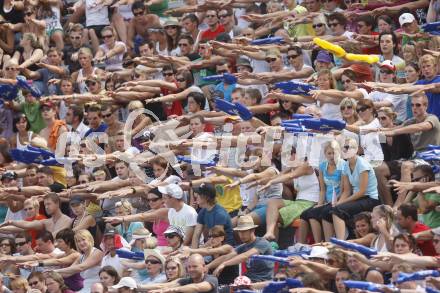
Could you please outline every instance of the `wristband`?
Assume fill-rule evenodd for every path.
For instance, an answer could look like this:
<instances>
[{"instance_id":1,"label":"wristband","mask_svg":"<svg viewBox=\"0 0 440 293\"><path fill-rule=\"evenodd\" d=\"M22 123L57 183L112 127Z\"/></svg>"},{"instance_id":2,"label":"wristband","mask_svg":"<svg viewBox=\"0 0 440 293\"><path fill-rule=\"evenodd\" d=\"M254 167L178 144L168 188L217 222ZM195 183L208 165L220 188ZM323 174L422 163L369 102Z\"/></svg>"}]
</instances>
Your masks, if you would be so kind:
<instances>
[{"instance_id":1,"label":"wristband","mask_svg":"<svg viewBox=\"0 0 440 293\"><path fill-rule=\"evenodd\" d=\"M131 187L132 191L132 194L136 194L136 189L133 187Z\"/></svg>"}]
</instances>

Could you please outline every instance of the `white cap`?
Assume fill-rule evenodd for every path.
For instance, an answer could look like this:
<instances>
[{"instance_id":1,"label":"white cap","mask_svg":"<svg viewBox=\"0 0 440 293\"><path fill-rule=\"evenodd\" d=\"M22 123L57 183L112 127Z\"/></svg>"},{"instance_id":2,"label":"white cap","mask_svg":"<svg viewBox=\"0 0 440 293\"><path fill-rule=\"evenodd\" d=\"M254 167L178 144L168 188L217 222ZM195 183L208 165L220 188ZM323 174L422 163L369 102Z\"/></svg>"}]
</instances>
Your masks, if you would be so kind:
<instances>
[{"instance_id":1,"label":"white cap","mask_svg":"<svg viewBox=\"0 0 440 293\"><path fill-rule=\"evenodd\" d=\"M137 284L135 280L133 278L129 277L124 277L120 279L119 283L111 287L114 289L118 289L123 287L127 287L131 289L137 289Z\"/></svg>"},{"instance_id":2,"label":"white cap","mask_svg":"<svg viewBox=\"0 0 440 293\"><path fill-rule=\"evenodd\" d=\"M303 257L307 259L314 258L328 259L328 255L327 255L329 251L326 247L322 246L313 246L311 251L309 255L302 255Z\"/></svg>"},{"instance_id":3,"label":"white cap","mask_svg":"<svg viewBox=\"0 0 440 293\"><path fill-rule=\"evenodd\" d=\"M177 199L182 199L183 197L183 191L179 185L173 183L165 186L159 186L158 189L161 193Z\"/></svg>"},{"instance_id":4,"label":"white cap","mask_svg":"<svg viewBox=\"0 0 440 293\"><path fill-rule=\"evenodd\" d=\"M403 13L399 18L399 22L401 27L405 24L410 23L412 23L415 19L414 15L410 13Z\"/></svg>"}]
</instances>

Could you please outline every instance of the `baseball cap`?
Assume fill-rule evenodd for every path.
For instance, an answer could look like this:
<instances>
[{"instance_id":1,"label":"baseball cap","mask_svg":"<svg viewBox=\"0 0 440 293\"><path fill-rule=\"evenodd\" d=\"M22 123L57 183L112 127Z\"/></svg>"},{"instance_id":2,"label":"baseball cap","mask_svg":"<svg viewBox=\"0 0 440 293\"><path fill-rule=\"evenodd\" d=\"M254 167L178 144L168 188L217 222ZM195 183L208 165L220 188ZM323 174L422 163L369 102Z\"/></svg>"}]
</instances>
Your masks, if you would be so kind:
<instances>
[{"instance_id":1,"label":"baseball cap","mask_svg":"<svg viewBox=\"0 0 440 293\"><path fill-rule=\"evenodd\" d=\"M405 24L410 23L412 23L415 19L414 15L410 13L403 13L399 18L399 22L401 27Z\"/></svg>"},{"instance_id":2,"label":"baseball cap","mask_svg":"<svg viewBox=\"0 0 440 293\"><path fill-rule=\"evenodd\" d=\"M281 57L281 53L278 49L274 48L275 49L269 49L266 53L265 58L277 58Z\"/></svg>"},{"instance_id":3,"label":"baseball cap","mask_svg":"<svg viewBox=\"0 0 440 293\"><path fill-rule=\"evenodd\" d=\"M396 67L391 60L384 60L380 65L381 68L384 67L394 72L396 71Z\"/></svg>"},{"instance_id":4,"label":"baseball cap","mask_svg":"<svg viewBox=\"0 0 440 293\"><path fill-rule=\"evenodd\" d=\"M173 183L165 186L159 186L158 188L161 193L177 199L182 199L183 197L183 191L179 185Z\"/></svg>"},{"instance_id":5,"label":"baseball cap","mask_svg":"<svg viewBox=\"0 0 440 293\"><path fill-rule=\"evenodd\" d=\"M7 179L12 180L18 179L17 178L17 174L13 171L7 171L1 175L1 180Z\"/></svg>"},{"instance_id":6,"label":"baseball cap","mask_svg":"<svg viewBox=\"0 0 440 293\"><path fill-rule=\"evenodd\" d=\"M70 200L70 204L78 204L84 202L83 198L79 196L75 195L77 196L73 196Z\"/></svg>"},{"instance_id":7,"label":"baseball cap","mask_svg":"<svg viewBox=\"0 0 440 293\"><path fill-rule=\"evenodd\" d=\"M185 234L184 230L180 227L178 226L170 225L166 230L164 233L164 235L169 234L176 234L183 239L185 238Z\"/></svg>"},{"instance_id":8,"label":"baseball cap","mask_svg":"<svg viewBox=\"0 0 440 293\"><path fill-rule=\"evenodd\" d=\"M316 61L327 63L331 63L332 61L332 59L330 55L327 51L321 50L317 53Z\"/></svg>"},{"instance_id":9,"label":"baseball cap","mask_svg":"<svg viewBox=\"0 0 440 293\"><path fill-rule=\"evenodd\" d=\"M117 234L118 234L116 230L112 228L105 230L104 235L105 236L113 236Z\"/></svg>"},{"instance_id":10,"label":"baseball cap","mask_svg":"<svg viewBox=\"0 0 440 293\"><path fill-rule=\"evenodd\" d=\"M198 187L194 188L194 192L200 195L213 199L216 197L216 190L214 185L210 183L203 183Z\"/></svg>"},{"instance_id":11,"label":"baseball cap","mask_svg":"<svg viewBox=\"0 0 440 293\"><path fill-rule=\"evenodd\" d=\"M132 289L137 289L137 284L136 282L133 278L129 277L124 277L120 279L120 280L117 285L112 286L113 289L117 289L125 287Z\"/></svg>"},{"instance_id":12,"label":"baseball cap","mask_svg":"<svg viewBox=\"0 0 440 293\"><path fill-rule=\"evenodd\" d=\"M48 100L44 101L41 103L41 108L43 107L47 107L52 109L54 106L53 102Z\"/></svg>"}]
</instances>

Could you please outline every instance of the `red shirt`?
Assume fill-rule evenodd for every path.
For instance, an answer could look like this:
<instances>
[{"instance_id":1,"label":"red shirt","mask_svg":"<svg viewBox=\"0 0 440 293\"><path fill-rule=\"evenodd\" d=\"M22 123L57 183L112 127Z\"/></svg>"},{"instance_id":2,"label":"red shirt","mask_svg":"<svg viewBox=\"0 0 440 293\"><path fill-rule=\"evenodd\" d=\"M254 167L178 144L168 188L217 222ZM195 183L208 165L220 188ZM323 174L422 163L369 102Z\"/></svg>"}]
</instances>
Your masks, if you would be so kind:
<instances>
[{"instance_id":1,"label":"red shirt","mask_svg":"<svg viewBox=\"0 0 440 293\"><path fill-rule=\"evenodd\" d=\"M36 238L39 231L40 230L31 229L27 230L32 239L31 247L34 248L36 247ZM47 219L47 217L41 214L36 214L38 215L33 218L25 218L25 221L42 220Z\"/></svg>"},{"instance_id":2,"label":"red shirt","mask_svg":"<svg viewBox=\"0 0 440 293\"><path fill-rule=\"evenodd\" d=\"M427 241L419 240L418 239L417 244L420 249L425 256L436 256L437 254L433 244L432 240ZM413 234L416 233L428 230L432 230L429 227L417 221L411 233Z\"/></svg>"},{"instance_id":3,"label":"red shirt","mask_svg":"<svg viewBox=\"0 0 440 293\"><path fill-rule=\"evenodd\" d=\"M180 116L183 114L183 108L180 100L175 101L163 103L164 110L167 117L171 115L175 115ZM174 93L176 93L171 91L167 88L161 88L162 95L164 96ZM178 84L176 83L175 83L176 85Z\"/></svg>"},{"instance_id":4,"label":"red shirt","mask_svg":"<svg viewBox=\"0 0 440 293\"><path fill-rule=\"evenodd\" d=\"M204 41L215 40L216 37L220 34L224 32L225 32L224 26L219 24L215 30L213 32L210 28L206 30L201 33L201 40Z\"/></svg>"},{"instance_id":5,"label":"red shirt","mask_svg":"<svg viewBox=\"0 0 440 293\"><path fill-rule=\"evenodd\" d=\"M380 54L380 50L379 45L376 46L368 48L362 48L362 53L365 54ZM373 36L377 36L380 34L376 32L373 32L369 35Z\"/></svg>"}]
</instances>

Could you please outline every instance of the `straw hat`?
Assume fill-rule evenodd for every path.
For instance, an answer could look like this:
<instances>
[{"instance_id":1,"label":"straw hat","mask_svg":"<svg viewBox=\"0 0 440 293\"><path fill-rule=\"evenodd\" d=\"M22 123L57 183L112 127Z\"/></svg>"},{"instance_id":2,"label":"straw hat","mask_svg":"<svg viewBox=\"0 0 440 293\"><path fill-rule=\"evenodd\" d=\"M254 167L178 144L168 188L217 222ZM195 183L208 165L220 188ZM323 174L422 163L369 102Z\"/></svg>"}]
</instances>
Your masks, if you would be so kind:
<instances>
[{"instance_id":1,"label":"straw hat","mask_svg":"<svg viewBox=\"0 0 440 293\"><path fill-rule=\"evenodd\" d=\"M249 215L239 216L236 228L232 229L235 231L244 231L254 229L258 227L258 225L255 225L253 220L251 216L250 217Z\"/></svg>"}]
</instances>

